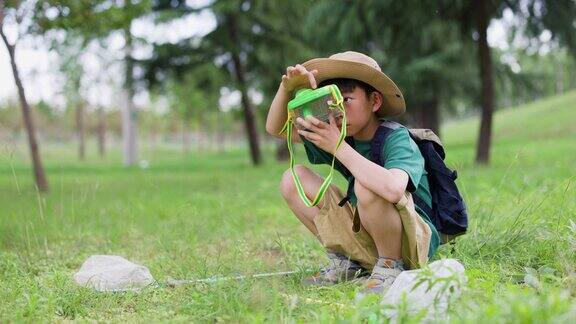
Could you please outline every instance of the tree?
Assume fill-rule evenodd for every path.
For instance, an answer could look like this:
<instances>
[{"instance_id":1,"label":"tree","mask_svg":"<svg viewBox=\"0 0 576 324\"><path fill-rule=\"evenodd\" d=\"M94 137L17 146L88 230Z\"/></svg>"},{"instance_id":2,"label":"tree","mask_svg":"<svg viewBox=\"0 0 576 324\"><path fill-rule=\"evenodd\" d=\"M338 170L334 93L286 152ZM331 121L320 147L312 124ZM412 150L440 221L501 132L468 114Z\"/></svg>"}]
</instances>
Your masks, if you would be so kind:
<instances>
[{"instance_id":1,"label":"tree","mask_svg":"<svg viewBox=\"0 0 576 324\"><path fill-rule=\"evenodd\" d=\"M164 95L169 99L170 108L176 117L182 120L182 128L188 128L191 124L195 124L197 130L207 130L205 121L219 119L218 123L222 124L221 113L218 109L218 100L220 96L220 90L229 78L228 72L215 65L205 49L199 50L190 47L192 43L197 44L201 42L198 38L181 40L178 44L165 43L154 45L154 55L149 59L136 62L144 68L148 89L159 96ZM217 131L220 135L225 125L219 125ZM184 130L183 137L186 143L188 132ZM203 147L204 141L199 137L199 147ZM163 10L162 15L171 15Z\"/></svg>"},{"instance_id":2,"label":"tree","mask_svg":"<svg viewBox=\"0 0 576 324\"><path fill-rule=\"evenodd\" d=\"M487 38L487 31L491 18L496 14L499 6L494 4L489 1L472 1L473 3L470 7L472 11L475 29L477 34L478 56L478 64L480 73L481 85L481 102L482 110L476 157L476 163L485 164L489 163L492 134L492 125L494 106L494 92L492 70L492 60Z\"/></svg>"},{"instance_id":3,"label":"tree","mask_svg":"<svg viewBox=\"0 0 576 324\"><path fill-rule=\"evenodd\" d=\"M566 43L569 48L576 49L576 37L573 33L576 13L576 5L575 1L537 0L524 1L516 0L501 1L495 0L461 0L457 1L441 1L440 11L445 18L457 20L460 24L462 33L465 37L472 37L477 45L477 52L478 66L481 83L480 101L482 109L476 156L476 164L489 164L492 133L492 119L495 97L492 55L487 39L487 30L491 20L500 17L505 9L510 9L516 14L521 13L524 5L527 9L534 33L539 35L544 28L550 28L559 40Z\"/></svg>"},{"instance_id":4,"label":"tree","mask_svg":"<svg viewBox=\"0 0 576 324\"><path fill-rule=\"evenodd\" d=\"M509 1L504 2L496 0L469 0L447 1L438 1L438 9L440 16L444 18L459 24L461 33L465 40L472 38L476 45L477 52L476 56L480 83L481 85L480 95L481 115L480 129L478 137L476 156L476 163L481 164L489 164L490 150L492 134L492 117L494 109L494 101L495 96L494 89L493 66L491 51L488 44L487 31L491 19L500 17L504 9L516 4Z\"/></svg>"},{"instance_id":5,"label":"tree","mask_svg":"<svg viewBox=\"0 0 576 324\"><path fill-rule=\"evenodd\" d=\"M97 125L96 130L99 156L102 158L106 155L106 142L107 120L107 116L106 112L102 103L96 103L97 117ZM96 84L98 88L105 84L113 82L112 78L110 74L106 72L99 75L96 79ZM111 64L105 63L103 64L104 70L108 70Z\"/></svg>"},{"instance_id":6,"label":"tree","mask_svg":"<svg viewBox=\"0 0 576 324\"><path fill-rule=\"evenodd\" d=\"M250 91L256 91L262 94L264 98L261 105L267 107L278 86L278 82L286 66L295 64L311 57L313 53L303 40L304 26L295 22L304 20L307 10L312 4L308 1L300 0L291 2L252 0L245 1L231 0L218 0L199 8L191 6L185 1L158 1L155 8L164 21L187 14L210 10L216 17L216 28L201 38L182 39L177 45L165 44L156 44L153 62L149 65L149 75L153 79L167 71L177 74L210 61L228 74L219 86L240 90L241 98L242 114L253 164L259 164L261 160L256 119L259 115L257 107L251 100Z\"/></svg>"},{"instance_id":7,"label":"tree","mask_svg":"<svg viewBox=\"0 0 576 324\"><path fill-rule=\"evenodd\" d=\"M190 152L190 125L193 119L197 120L200 127L203 125L203 117L208 103L204 95L196 81L194 73L188 73L180 80L170 80L166 87L167 92L170 103L170 107L174 113L182 122L182 136L183 150L186 155Z\"/></svg>"},{"instance_id":8,"label":"tree","mask_svg":"<svg viewBox=\"0 0 576 324\"><path fill-rule=\"evenodd\" d=\"M241 93L241 103L245 129L249 144L251 160L253 165L259 165L262 161L259 138L253 104L248 94L251 75L246 69L246 61L252 49L251 26L245 12L252 6L252 1L226 0L215 0L204 8L190 7L187 1L158 1L155 8L161 15L163 19L173 19L179 15L199 12L208 8L212 11L216 19L216 28L203 37L199 42L197 38L189 39L184 39L174 46L163 44L155 47L154 59L150 62L148 75L155 79L159 71L176 71L175 74L180 74L187 69L192 69L210 62L227 72L226 82Z\"/></svg>"},{"instance_id":9,"label":"tree","mask_svg":"<svg viewBox=\"0 0 576 324\"><path fill-rule=\"evenodd\" d=\"M245 68L245 59L242 57L246 57L250 47L250 41L244 37L249 33L249 25L244 18L242 7L246 4L250 5L249 2L221 0L215 0L212 6L212 10L216 16L217 26L214 31L205 36L204 40L210 44L208 48L212 50L212 54L213 58L222 57L226 58L224 65L230 73L235 86L241 92L241 99L245 128L247 133L251 156L252 164L259 165L262 161L259 139L253 105L248 94L248 87L249 77Z\"/></svg>"},{"instance_id":10,"label":"tree","mask_svg":"<svg viewBox=\"0 0 576 324\"><path fill-rule=\"evenodd\" d=\"M13 7L6 9L4 0L0 0L0 35L8 51L10 59L14 80L17 88L24 121L28 137L29 146L32 158L35 181L38 190L42 192L47 192L49 188L42 163L35 132L33 115L26 97L24 88L16 62L16 46L20 35L17 35L16 40L11 44L4 31L5 18L10 15L15 24L19 25L26 14L28 14L27 9L20 1L15 2Z\"/></svg>"},{"instance_id":11,"label":"tree","mask_svg":"<svg viewBox=\"0 0 576 324\"><path fill-rule=\"evenodd\" d=\"M548 30L552 33L552 37L556 39L567 47L576 61L576 1L572 0L530 0L525 2L525 7L520 7L520 10L529 23L529 31L531 36L539 36L543 30Z\"/></svg>"},{"instance_id":12,"label":"tree","mask_svg":"<svg viewBox=\"0 0 576 324\"><path fill-rule=\"evenodd\" d=\"M394 80L402 90L407 104L407 114L401 118L413 126L430 128L439 134L441 117L441 107L450 105L455 93L463 93L463 88L470 87L467 59L470 51L469 45L460 38L457 24L441 19L436 13L433 3L417 1L381 1L370 0L358 2L346 1L339 2L325 1L319 2L310 11L307 22L307 29L316 31L309 34L311 43L318 45L317 50L326 55L346 49L352 49L363 52L373 57L387 74Z\"/></svg>"},{"instance_id":13,"label":"tree","mask_svg":"<svg viewBox=\"0 0 576 324\"><path fill-rule=\"evenodd\" d=\"M106 154L106 129L107 125L106 120L106 114L102 105L99 105L97 110L98 114L98 115L97 137L99 157L104 157Z\"/></svg>"},{"instance_id":14,"label":"tree","mask_svg":"<svg viewBox=\"0 0 576 324\"><path fill-rule=\"evenodd\" d=\"M123 32L125 40L125 57L124 61L125 67L125 79L124 83L125 97L125 104L122 110L122 129L124 166L130 166L135 164L137 160L137 149L136 145L137 131L137 112L133 100L135 92L134 87L134 64L132 55L133 51L133 39L130 30L131 22L124 28Z\"/></svg>"},{"instance_id":15,"label":"tree","mask_svg":"<svg viewBox=\"0 0 576 324\"><path fill-rule=\"evenodd\" d=\"M38 24L36 31L42 34L54 29L68 31L75 31L84 41L86 45L90 40L103 39L115 32L121 32L125 39L124 56L125 72L124 76L125 104L123 105L122 116L123 157L125 166L135 165L137 158L137 113L133 99L135 92L134 65L133 51L136 43L131 32L132 21L148 13L151 5L151 0L129 1L109 1L105 0L87 1L63 0L45 0L37 3L35 13Z\"/></svg>"},{"instance_id":16,"label":"tree","mask_svg":"<svg viewBox=\"0 0 576 324\"><path fill-rule=\"evenodd\" d=\"M82 77L84 73L83 68L78 59L84 47L79 41L81 38L73 36L72 32L68 32L64 41L58 45L59 51L61 55L62 63L60 69L64 74L66 78L64 89L65 96L68 101L68 105L69 109L74 109L75 113L75 118L76 138L78 142L78 156L80 160L85 160L85 103L80 93Z\"/></svg>"},{"instance_id":17,"label":"tree","mask_svg":"<svg viewBox=\"0 0 576 324\"><path fill-rule=\"evenodd\" d=\"M435 14L434 7L428 3L423 5L420 1L407 1L403 3L392 2L388 7L381 7L378 12L386 18L378 20L378 27L389 29L388 37L380 42L386 45L385 51L373 49L375 57L384 57L384 66L388 72L403 90L407 106L406 121L413 126L431 129L441 136L441 129L442 113L449 110L454 99L466 93L467 89L475 87L472 81L473 71L467 66L472 50L469 42L464 41L460 38L457 25L441 19ZM415 9L406 11L406 7Z\"/></svg>"},{"instance_id":18,"label":"tree","mask_svg":"<svg viewBox=\"0 0 576 324\"><path fill-rule=\"evenodd\" d=\"M311 1L253 1L247 14L252 22L252 30L256 35L251 42L252 50L247 58L246 67L257 77L253 81L264 96L261 105L264 109L259 110L262 120L268 114L267 110L278 88L281 75L285 72L286 67L292 65L303 62L315 56L317 52L306 39L307 30L304 23L306 16L313 4ZM286 141L278 139L275 156L278 161L288 160L289 153ZM295 23L298 21L303 23Z\"/></svg>"}]
</instances>

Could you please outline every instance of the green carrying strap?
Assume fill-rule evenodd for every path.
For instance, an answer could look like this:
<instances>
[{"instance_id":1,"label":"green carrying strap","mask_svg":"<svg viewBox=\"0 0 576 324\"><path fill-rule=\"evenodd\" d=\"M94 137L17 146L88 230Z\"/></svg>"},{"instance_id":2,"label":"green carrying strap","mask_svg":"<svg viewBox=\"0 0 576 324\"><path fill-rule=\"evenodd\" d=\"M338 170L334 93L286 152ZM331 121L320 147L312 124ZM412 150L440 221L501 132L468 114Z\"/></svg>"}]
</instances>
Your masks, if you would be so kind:
<instances>
[{"instance_id":1,"label":"green carrying strap","mask_svg":"<svg viewBox=\"0 0 576 324\"><path fill-rule=\"evenodd\" d=\"M299 196L306 206L311 207L316 206L323 198L333 178L334 164L336 159L334 155L332 161L329 173L320 187L315 197L312 201L306 196L300 180L294 168L295 164L292 141L292 131L294 120L294 116L293 111L289 110L288 113L288 118L282 132L286 131L287 137L287 142L290 158L290 168L297 190ZM342 124L339 138L336 146L334 152L340 147L346 136L346 116L343 104L343 98L335 86L333 87L337 90L332 90L332 96L336 99L334 103L330 105L330 109L338 109L342 114Z\"/></svg>"}]
</instances>

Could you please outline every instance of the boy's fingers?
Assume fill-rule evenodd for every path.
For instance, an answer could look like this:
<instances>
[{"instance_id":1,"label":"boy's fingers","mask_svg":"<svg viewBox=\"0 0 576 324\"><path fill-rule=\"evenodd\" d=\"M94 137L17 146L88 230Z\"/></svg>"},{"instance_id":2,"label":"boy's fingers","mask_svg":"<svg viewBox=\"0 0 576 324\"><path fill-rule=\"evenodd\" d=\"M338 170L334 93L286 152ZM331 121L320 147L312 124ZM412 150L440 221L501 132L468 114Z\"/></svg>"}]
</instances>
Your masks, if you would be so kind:
<instances>
[{"instance_id":1,"label":"boy's fingers","mask_svg":"<svg viewBox=\"0 0 576 324\"><path fill-rule=\"evenodd\" d=\"M313 89L317 88L317 83L315 78L315 74L319 73L318 72L317 70L309 71L302 65L300 64L296 64L295 66L291 66L287 67L286 74L289 78L299 75L307 77L311 88Z\"/></svg>"},{"instance_id":2,"label":"boy's fingers","mask_svg":"<svg viewBox=\"0 0 576 324\"><path fill-rule=\"evenodd\" d=\"M317 87L317 85L314 74L311 72L307 72L307 73L311 88L314 89L318 88Z\"/></svg>"},{"instance_id":3,"label":"boy's fingers","mask_svg":"<svg viewBox=\"0 0 576 324\"><path fill-rule=\"evenodd\" d=\"M336 121L332 113L331 112L328 116L329 120L329 124L332 126L335 126L336 125Z\"/></svg>"},{"instance_id":4,"label":"boy's fingers","mask_svg":"<svg viewBox=\"0 0 576 324\"><path fill-rule=\"evenodd\" d=\"M299 64L298 63L295 67L296 70L300 72L301 75L305 75L309 73L309 71L303 66Z\"/></svg>"},{"instance_id":5,"label":"boy's fingers","mask_svg":"<svg viewBox=\"0 0 576 324\"><path fill-rule=\"evenodd\" d=\"M313 116L309 116L305 118L312 124L318 128L324 128L325 123L321 121Z\"/></svg>"},{"instance_id":6,"label":"boy's fingers","mask_svg":"<svg viewBox=\"0 0 576 324\"><path fill-rule=\"evenodd\" d=\"M309 116L305 118L307 119L300 118L299 124L309 131L314 133L318 133L323 127L322 127L317 123L322 123L322 122L311 116Z\"/></svg>"},{"instance_id":7,"label":"boy's fingers","mask_svg":"<svg viewBox=\"0 0 576 324\"><path fill-rule=\"evenodd\" d=\"M319 138L319 137L316 133L304 130L298 130L298 133L305 137L307 139L311 141L312 142L316 142Z\"/></svg>"},{"instance_id":8,"label":"boy's fingers","mask_svg":"<svg viewBox=\"0 0 576 324\"><path fill-rule=\"evenodd\" d=\"M297 117L297 122L303 127L307 129L309 129L313 128L313 126L309 121L305 120L304 119L299 117L298 119Z\"/></svg>"}]
</instances>

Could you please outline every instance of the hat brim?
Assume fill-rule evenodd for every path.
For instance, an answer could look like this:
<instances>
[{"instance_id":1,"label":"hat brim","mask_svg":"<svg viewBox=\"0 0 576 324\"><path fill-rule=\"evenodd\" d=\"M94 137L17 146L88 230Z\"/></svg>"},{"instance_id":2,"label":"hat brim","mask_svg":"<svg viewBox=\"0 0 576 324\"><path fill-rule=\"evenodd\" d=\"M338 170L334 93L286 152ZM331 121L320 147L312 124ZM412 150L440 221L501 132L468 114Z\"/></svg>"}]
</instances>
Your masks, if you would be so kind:
<instances>
[{"instance_id":1,"label":"hat brim","mask_svg":"<svg viewBox=\"0 0 576 324\"><path fill-rule=\"evenodd\" d=\"M307 70L311 71L315 69L319 72L316 75L316 81L319 83L325 80L339 78L347 78L359 80L370 85L382 94L383 98L383 106L375 113L380 117L385 117L398 115L403 113L406 109L405 100L400 90L390 78L382 72L365 64L351 61L326 58L315 58L302 64Z\"/></svg>"}]
</instances>

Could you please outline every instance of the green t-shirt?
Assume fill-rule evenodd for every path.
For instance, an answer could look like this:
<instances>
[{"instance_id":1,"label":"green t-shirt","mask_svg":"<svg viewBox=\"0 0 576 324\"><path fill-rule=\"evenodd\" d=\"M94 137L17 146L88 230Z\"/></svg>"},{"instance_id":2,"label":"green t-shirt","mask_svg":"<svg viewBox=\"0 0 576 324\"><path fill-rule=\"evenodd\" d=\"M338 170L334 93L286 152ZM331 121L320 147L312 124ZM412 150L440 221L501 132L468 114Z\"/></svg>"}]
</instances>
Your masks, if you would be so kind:
<instances>
[{"instance_id":1,"label":"green t-shirt","mask_svg":"<svg viewBox=\"0 0 576 324\"><path fill-rule=\"evenodd\" d=\"M408 174L409 178L407 190L417 195L426 203L431 207L432 201L428 181L427 173L424 168L424 159L420 152L417 145L411 138L406 128L402 127L392 131L388 136L384 145L382 155L385 159L383 168L390 169L394 168L403 170ZM318 148L310 142L304 139L304 144L307 156L309 161L314 164L330 164L332 161L332 155ZM431 228L432 234L429 252L429 258L433 255L440 244L440 239L438 233L427 214L416 205L416 210L423 219ZM364 157L371 160L371 141L366 141L354 140L354 149ZM341 174L346 175L347 171L343 165L338 162L334 166ZM349 201L355 206L357 202L356 196L352 193ZM348 182L352 179L348 177Z\"/></svg>"}]
</instances>

